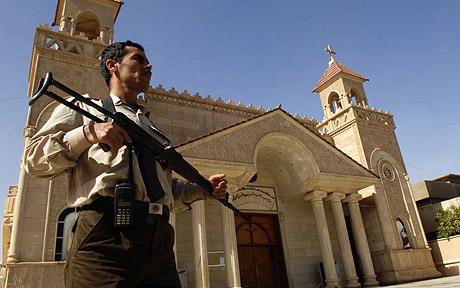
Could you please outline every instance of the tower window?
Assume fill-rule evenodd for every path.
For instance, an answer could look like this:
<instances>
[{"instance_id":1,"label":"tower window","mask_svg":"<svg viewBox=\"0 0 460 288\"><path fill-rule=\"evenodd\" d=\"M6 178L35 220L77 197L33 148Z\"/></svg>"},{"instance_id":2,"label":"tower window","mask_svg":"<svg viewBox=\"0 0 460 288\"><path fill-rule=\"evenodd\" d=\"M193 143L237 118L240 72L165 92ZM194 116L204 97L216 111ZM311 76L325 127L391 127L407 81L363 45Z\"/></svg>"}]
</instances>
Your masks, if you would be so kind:
<instances>
[{"instance_id":1,"label":"tower window","mask_svg":"<svg viewBox=\"0 0 460 288\"><path fill-rule=\"evenodd\" d=\"M366 105L366 101L365 101L364 97L361 96L356 90L357 89L351 88L350 93L351 102L355 105L361 104L360 105L364 106Z\"/></svg>"},{"instance_id":2,"label":"tower window","mask_svg":"<svg viewBox=\"0 0 460 288\"><path fill-rule=\"evenodd\" d=\"M99 24L98 17L93 13L89 11L84 11L78 15L76 23L76 33L78 36L81 32L82 33L90 40L94 40L95 39L99 36L101 28Z\"/></svg>"},{"instance_id":3,"label":"tower window","mask_svg":"<svg viewBox=\"0 0 460 288\"><path fill-rule=\"evenodd\" d=\"M351 97L351 102L356 106L358 103L356 96L352 94Z\"/></svg>"},{"instance_id":4,"label":"tower window","mask_svg":"<svg viewBox=\"0 0 460 288\"><path fill-rule=\"evenodd\" d=\"M329 100L328 102L330 109L330 111L334 113L341 109L342 109L342 107L339 96L336 92L332 92L329 96Z\"/></svg>"}]
</instances>

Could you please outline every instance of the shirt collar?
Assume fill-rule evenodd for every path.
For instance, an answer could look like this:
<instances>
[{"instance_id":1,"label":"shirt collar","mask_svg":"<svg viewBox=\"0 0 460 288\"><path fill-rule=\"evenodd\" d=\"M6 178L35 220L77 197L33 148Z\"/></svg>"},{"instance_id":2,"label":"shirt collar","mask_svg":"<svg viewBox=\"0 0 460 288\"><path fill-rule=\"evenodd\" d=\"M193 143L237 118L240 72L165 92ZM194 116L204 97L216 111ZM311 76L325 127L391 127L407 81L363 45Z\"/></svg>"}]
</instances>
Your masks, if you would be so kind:
<instances>
[{"instance_id":1,"label":"shirt collar","mask_svg":"<svg viewBox=\"0 0 460 288\"><path fill-rule=\"evenodd\" d=\"M110 96L115 106L118 106L123 105L127 107L135 113L137 113L140 109L140 112L144 114L148 118L150 114L150 110L144 106L138 104L134 105L130 105L126 103L123 102L121 98L116 95L112 94L110 94Z\"/></svg>"}]
</instances>

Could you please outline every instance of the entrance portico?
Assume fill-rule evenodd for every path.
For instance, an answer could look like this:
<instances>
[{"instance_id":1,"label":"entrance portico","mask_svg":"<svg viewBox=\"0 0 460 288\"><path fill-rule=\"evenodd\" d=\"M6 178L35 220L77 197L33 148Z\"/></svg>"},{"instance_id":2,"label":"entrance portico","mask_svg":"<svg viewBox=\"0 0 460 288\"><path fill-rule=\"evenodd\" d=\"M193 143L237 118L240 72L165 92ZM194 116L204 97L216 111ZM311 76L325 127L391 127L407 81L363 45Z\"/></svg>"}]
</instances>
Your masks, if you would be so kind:
<instances>
[{"instance_id":1,"label":"entrance portico","mask_svg":"<svg viewBox=\"0 0 460 288\"><path fill-rule=\"evenodd\" d=\"M177 147L180 152L204 175L220 172L225 173L229 183L230 200L237 207L246 212L278 215L281 237L281 244L289 287L304 287L304 283L317 283L321 280L319 264L323 264L326 287L359 287L358 277L353 259L344 216L343 203L352 199L357 202L359 195L357 191L376 183L376 176L299 123L282 110L278 109L261 116ZM201 259L188 271L193 270L195 287L211 287L209 278L218 278L202 275L219 275L214 265L206 265L206 257L215 250L223 249L226 287L258 287L257 284L242 283L241 270L243 263L239 263L236 229L233 213L222 207L217 210L211 206L217 206L217 202L201 208L192 205L192 216L196 214L193 209L200 209L201 220L194 216L191 226L197 239L193 239L193 249L194 259ZM360 262L365 264L364 275L365 286L378 286L372 264L364 230L356 229L353 223L353 234L358 247ZM219 247L210 249L205 240L207 235L215 235L217 230L221 231L223 243L214 245ZM216 222L216 217L206 215L208 210L220 213L220 227L214 227L207 231L203 231L209 222ZM355 212L359 205L349 209L352 222L362 226L361 214ZM226 147L225 151L219 151L219 147ZM181 256L179 251L178 260L180 267Z\"/></svg>"}]
</instances>

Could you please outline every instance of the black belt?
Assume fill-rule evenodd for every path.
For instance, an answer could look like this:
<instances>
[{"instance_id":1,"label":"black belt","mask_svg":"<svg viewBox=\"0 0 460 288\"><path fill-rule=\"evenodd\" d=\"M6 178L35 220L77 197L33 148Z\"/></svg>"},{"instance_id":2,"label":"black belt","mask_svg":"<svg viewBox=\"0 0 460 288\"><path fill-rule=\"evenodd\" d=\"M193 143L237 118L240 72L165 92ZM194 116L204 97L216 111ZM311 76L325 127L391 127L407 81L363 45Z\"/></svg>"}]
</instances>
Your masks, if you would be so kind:
<instances>
[{"instance_id":1,"label":"black belt","mask_svg":"<svg viewBox=\"0 0 460 288\"><path fill-rule=\"evenodd\" d=\"M167 218L169 220L170 215L170 211L168 206L164 204L139 201L135 200L133 204L135 219L138 219L150 215L160 215ZM114 204L114 198L107 196L101 196L89 204L82 206L79 210L83 211L86 210L109 211L113 214Z\"/></svg>"}]
</instances>

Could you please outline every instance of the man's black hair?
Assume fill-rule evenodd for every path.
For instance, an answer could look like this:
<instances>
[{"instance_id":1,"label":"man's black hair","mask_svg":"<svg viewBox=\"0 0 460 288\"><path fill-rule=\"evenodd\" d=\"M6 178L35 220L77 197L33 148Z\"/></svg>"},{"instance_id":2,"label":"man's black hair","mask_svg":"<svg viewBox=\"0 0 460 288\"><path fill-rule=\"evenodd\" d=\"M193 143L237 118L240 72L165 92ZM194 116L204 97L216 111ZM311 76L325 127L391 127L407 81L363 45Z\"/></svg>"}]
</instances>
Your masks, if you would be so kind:
<instances>
[{"instance_id":1,"label":"man's black hair","mask_svg":"<svg viewBox=\"0 0 460 288\"><path fill-rule=\"evenodd\" d=\"M103 77L108 87L110 78L110 73L106 65L106 61L109 59L113 59L118 62L121 62L125 54L125 47L128 46L134 47L144 51L143 46L137 43L128 40L124 42L117 42L113 43L108 46L102 51L101 56L100 69Z\"/></svg>"}]
</instances>

